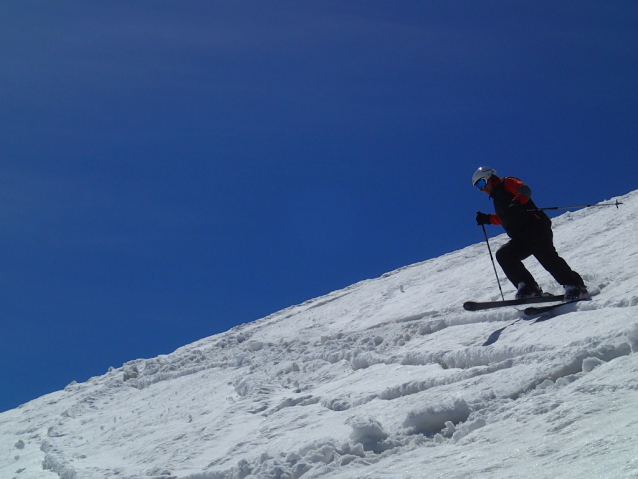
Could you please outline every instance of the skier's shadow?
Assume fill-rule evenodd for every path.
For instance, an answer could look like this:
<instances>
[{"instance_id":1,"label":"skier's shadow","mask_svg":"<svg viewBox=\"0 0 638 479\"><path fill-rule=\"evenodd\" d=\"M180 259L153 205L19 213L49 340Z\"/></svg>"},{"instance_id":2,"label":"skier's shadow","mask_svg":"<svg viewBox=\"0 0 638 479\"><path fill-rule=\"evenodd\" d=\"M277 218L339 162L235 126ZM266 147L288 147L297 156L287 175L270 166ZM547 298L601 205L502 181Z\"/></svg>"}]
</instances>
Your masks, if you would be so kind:
<instances>
[{"instance_id":1,"label":"skier's shadow","mask_svg":"<svg viewBox=\"0 0 638 479\"><path fill-rule=\"evenodd\" d=\"M495 343L505 329L521 320L523 320L534 324L546 321L560 315L572 312L577 311L577 306L576 302L572 302L558 305L550 311L531 316L520 318L500 329L495 331L491 334L483 345L484 346L488 346Z\"/></svg>"},{"instance_id":2,"label":"skier's shadow","mask_svg":"<svg viewBox=\"0 0 638 479\"><path fill-rule=\"evenodd\" d=\"M511 324L504 327L500 329L495 331L489 336L487 340L483 345L484 346L488 346L496 342L499 338L502 332L509 326L515 323L511 323Z\"/></svg>"},{"instance_id":3,"label":"skier's shadow","mask_svg":"<svg viewBox=\"0 0 638 479\"><path fill-rule=\"evenodd\" d=\"M531 323L533 324L541 322L546 321L552 318L555 315L545 314L547 315L542 315L540 316Z\"/></svg>"},{"instance_id":4,"label":"skier's shadow","mask_svg":"<svg viewBox=\"0 0 638 479\"><path fill-rule=\"evenodd\" d=\"M499 339L502 332L509 327L522 320L526 321L530 321L530 320L534 323L550 319L550 317L546 317L541 315L541 316L532 317L528 318L520 318L505 326L495 331L489 336L487 340L482 346L488 346L495 343Z\"/></svg>"}]
</instances>

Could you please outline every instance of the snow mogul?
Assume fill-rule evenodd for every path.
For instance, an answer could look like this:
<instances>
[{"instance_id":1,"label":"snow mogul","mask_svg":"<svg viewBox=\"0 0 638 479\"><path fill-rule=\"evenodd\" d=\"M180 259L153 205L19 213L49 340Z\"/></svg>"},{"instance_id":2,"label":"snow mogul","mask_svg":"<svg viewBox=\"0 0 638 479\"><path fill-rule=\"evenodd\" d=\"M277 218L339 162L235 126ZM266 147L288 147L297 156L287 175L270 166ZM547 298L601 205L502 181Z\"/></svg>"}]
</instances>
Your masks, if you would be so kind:
<instances>
[{"instance_id":1,"label":"snow mogul","mask_svg":"<svg viewBox=\"0 0 638 479\"><path fill-rule=\"evenodd\" d=\"M565 301L581 299L588 295L587 289L580 275L571 269L565 260L559 256L553 243L553 235L550 218L531 201L531 188L516 177L499 178L495 169L488 167L479 167L472 177L472 184L478 189L488 194L493 201L495 214L477 213L476 220L478 225L502 225L510 239L507 243L500 247L496 253L497 260L507 277L517 289L516 299L536 297L543 294L541 289L531 274L523 264L523 260L533 255L565 290Z\"/></svg>"}]
</instances>

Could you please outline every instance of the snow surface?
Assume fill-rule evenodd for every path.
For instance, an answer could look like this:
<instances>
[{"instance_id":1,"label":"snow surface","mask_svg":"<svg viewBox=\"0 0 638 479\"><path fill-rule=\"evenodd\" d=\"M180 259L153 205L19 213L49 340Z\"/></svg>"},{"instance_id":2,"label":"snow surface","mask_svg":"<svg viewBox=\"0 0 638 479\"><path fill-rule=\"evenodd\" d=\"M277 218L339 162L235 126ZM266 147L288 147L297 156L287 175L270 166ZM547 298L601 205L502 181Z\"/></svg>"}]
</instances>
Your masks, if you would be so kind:
<instances>
[{"instance_id":1,"label":"snow surface","mask_svg":"<svg viewBox=\"0 0 638 479\"><path fill-rule=\"evenodd\" d=\"M555 245L571 266L582 274L595 297L593 301L567 305L556 316L534 323L515 308L466 313L461 306L464 299L497 300L499 295L485 242L368 280L183 347L168 355L132 361L121 367L0 414L0 478L118 478L207 479L328 477L332 479L369 478L638 478L638 353L638 191L620 198L622 207L589 208L555 218ZM527 263L545 290L560 293L560 287L532 258ZM502 277L506 295L513 295L513 287ZM492 240L494 249L507 238L500 236Z\"/></svg>"}]
</instances>

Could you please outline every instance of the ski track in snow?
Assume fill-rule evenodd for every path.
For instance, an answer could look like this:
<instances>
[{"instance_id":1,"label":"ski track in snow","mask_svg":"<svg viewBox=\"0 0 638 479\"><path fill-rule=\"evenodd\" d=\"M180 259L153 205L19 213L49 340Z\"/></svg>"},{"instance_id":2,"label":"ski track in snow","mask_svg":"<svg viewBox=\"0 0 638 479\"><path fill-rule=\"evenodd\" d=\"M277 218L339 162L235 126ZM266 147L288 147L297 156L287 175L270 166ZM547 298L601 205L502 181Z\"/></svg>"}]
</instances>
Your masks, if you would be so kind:
<instances>
[{"instance_id":1,"label":"ski track in snow","mask_svg":"<svg viewBox=\"0 0 638 479\"><path fill-rule=\"evenodd\" d=\"M515 308L466 313L461 306L464 300L494 300L500 297L484 243L385 274L183 347L168 355L132 361L81 384L73 382L63 389L0 415L0 478L127 479L350 478L505 478L638 477L638 343L638 245L635 240L638 216L638 191L618 199L626 204L618 208L589 208L554 219L556 248L597 294L593 301L566 306L564 313L533 325ZM547 292L560 293L559 287L533 259L525 262ZM490 335L503 329L494 344L483 346ZM508 239L502 235L492 239L494 249ZM501 277L506 294L513 295L513 288Z\"/></svg>"}]
</instances>

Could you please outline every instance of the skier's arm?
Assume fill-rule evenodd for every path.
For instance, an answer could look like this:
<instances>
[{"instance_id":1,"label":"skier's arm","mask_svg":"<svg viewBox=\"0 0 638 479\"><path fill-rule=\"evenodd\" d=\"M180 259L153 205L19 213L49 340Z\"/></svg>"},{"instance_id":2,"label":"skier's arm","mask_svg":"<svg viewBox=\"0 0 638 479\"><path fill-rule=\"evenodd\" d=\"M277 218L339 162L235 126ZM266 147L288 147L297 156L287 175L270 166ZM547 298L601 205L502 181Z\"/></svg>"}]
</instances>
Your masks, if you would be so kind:
<instances>
[{"instance_id":1,"label":"skier's arm","mask_svg":"<svg viewBox=\"0 0 638 479\"><path fill-rule=\"evenodd\" d=\"M520 205L525 205L530 199L531 195L531 191L530 187L517 178L509 177L504 180L504 186L505 190L514 195L512 203L517 203Z\"/></svg>"},{"instance_id":2,"label":"skier's arm","mask_svg":"<svg viewBox=\"0 0 638 479\"><path fill-rule=\"evenodd\" d=\"M477 212L476 220L478 225L490 224L493 225L499 225L501 224L500 220L496 214L489 214L483 213L479 211L480 212Z\"/></svg>"}]
</instances>

